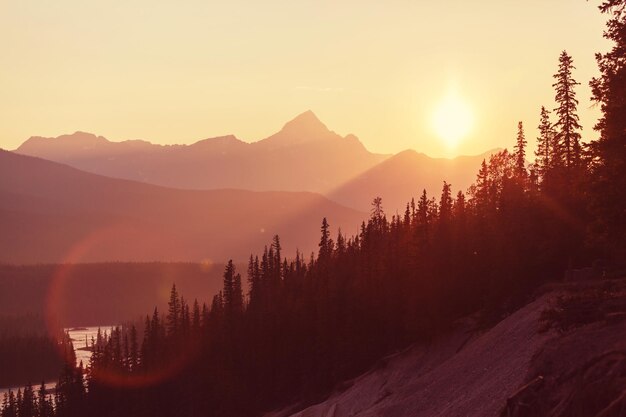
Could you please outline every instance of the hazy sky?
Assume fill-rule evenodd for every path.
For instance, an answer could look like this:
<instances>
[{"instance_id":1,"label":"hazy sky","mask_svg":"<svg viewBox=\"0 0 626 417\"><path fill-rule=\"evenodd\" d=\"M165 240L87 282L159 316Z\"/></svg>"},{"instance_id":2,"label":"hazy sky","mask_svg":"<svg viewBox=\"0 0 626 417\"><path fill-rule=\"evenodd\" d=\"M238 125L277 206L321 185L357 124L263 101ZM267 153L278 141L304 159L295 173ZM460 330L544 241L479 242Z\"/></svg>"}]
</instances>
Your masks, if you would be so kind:
<instances>
[{"instance_id":1,"label":"hazy sky","mask_svg":"<svg viewBox=\"0 0 626 417\"><path fill-rule=\"evenodd\" d=\"M311 108L329 128L341 134L355 133L370 150L388 153L410 148L432 155L470 154L512 145L519 120L526 122L528 137L535 138L540 106L554 107L552 85L560 51L566 49L575 59L581 120L585 129L584 138L595 137L592 127L599 111L590 107L588 81L597 71L593 53L609 48L601 36L605 19L596 8L598 1L573 0L383 1L290 1L126 0L95 1L73 0L3 0L0 7L0 147L13 149L31 135L54 136L79 130L100 134L112 140L145 139L158 143L190 143L200 139L232 133L246 141L255 141L276 132L290 118ZM471 132L456 149L447 149L432 128L433 111L452 85L474 113Z\"/></svg>"}]
</instances>

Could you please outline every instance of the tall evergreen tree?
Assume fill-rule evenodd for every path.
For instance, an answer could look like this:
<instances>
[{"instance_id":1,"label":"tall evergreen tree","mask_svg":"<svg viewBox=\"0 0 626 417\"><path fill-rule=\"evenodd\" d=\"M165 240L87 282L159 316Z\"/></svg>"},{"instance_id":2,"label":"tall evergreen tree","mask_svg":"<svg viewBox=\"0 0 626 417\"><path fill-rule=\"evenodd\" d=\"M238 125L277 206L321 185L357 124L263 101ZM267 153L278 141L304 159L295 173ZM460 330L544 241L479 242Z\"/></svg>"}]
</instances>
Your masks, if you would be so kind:
<instances>
[{"instance_id":1,"label":"tall evergreen tree","mask_svg":"<svg viewBox=\"0 0 626 417\"><path fill-rule=\"evenodd\" d=\"M282 248L280 243L280 239L278 235L274 235L272 245L271 247L273 251L274 258L273 265L272 278L273 284L275 287L280 280L281 278L281 261L282 263L281 254L281 250Z\"/></svg>"},{"instance_id":2,"label":"tall evergreen tree","mask_svg":"<svg viewBox=\"0 0 626 417\"><path fill-rule=\"evenodd\" d=\"M321 236L319 246L319 255L318 255L320 259L326 259L331 256L332 250L332 241L330 235L329 225L325 216L322 221L321 232Z\"/></svg>"},{"instance_id":3,"label":"tall evergreen tree","mask_svg":"<svg viewBox=\"0 0 626 417\"><path fill-rule=\"evenodd\" d=\"M166 317L166 321L167 329L169 334L175 334L178 332L181 319L181 301L175 285L174 283L170 292L170 297L168 303L168 313Z\"/></svg>"},{"instance_id":4,"label":"tall evergreen tree","mask_svg":"<svg viewBox=\"0 0 626 417\"><path fill-rule=\"evenodd\" d=\"M542 105L540 115L540 121L538 126L539 136L537 139L537 149L535 152L535 164L539 174L543 178L553 165L553 156L557 161L561 158L557 155L555 158L554 154L556 150L555 145L555 137L556 135L550 119L550 111L543 106Z\"/></svg>"},{"instance_id":5,"label":"tall evergreen tree","mask_svg":"<svg viewBox=\"0 0 626 417\"><path fill-rule=\"evenodd\" d=\"M244 306L243 292L242 285L241 276L238 272L234 277L233 284L232 309L235 314L240 314L243 312Z\"/></svg>"},{"instance_id":6,"label":"tall evergreen tree","mask_svg":"<svg viewBox=\"0 0 626 417\"><path fill-rule=\"evenodd\" d=\"M596 53L596 58L601 75L591 81L593 100L601 105L602 115L595 128L600 134L599 139L591 143L591 151L593 158L593 163L595 202L594 209L598 222L596 229L601 241L605 241L613 257L623 259L626 254L626 192L626 120L626 0L606 0L599 6L600 12L610 15L604 37L613 42L613 47L608 53Z\"/></svg>"},{"instance_id":7,"label":"tall evergreen tree","mask_svg":"<svg viewBox=\"0 0 626 417\"><path fill-rule=\"evenodd\" d=\"M489 206L490 187L489 174L489 168L485 159L483 159L479 172L478 172L476 181L471 190L473 195L475 205L478 210L478 213L485 213L484 208Z\"/></svg>"},{"instance_id":8,"label":"tall evergreen tree","mask_svg":"<svg viewBox=\"0 0 626 417\"><path fill-rule=\"evenodd\" d=\"M524 130L522 121L518 121L518 130L515 148L516 169L518 177L524 177L527 175L526 166L526 150L527 141L525 138Z\"/></svg>"},{"instance_id":9,"label":"tall evergreen tree","mask_svg":"<svg viewBox=\"0 0 626 417\"><path fill-rule=\"evenodd\" d=\"M375 223L380 223L385 215L383 208L382 202L382 198L379 196L373 199L371 213L371 218L375 220Z\"/></svg>"},{"instance_id":10,"label":"tall evergreen tree","mask_svg":"<svg viewBox=\"0 0 626 417\"><path fill-rule=\"evenodd\" d=\"M232 314L234 311L236 302L235 299L235 267L231 258L227 263L223 277L223 297L224 311L228 314Z\"/></svg>"},{"instance_id":11,"label":"tall evergreen tree","mask_svg":"<svg viewBox=\"0 0 626 417\"><path fill-rule=\"evenodd\" d=\"M260 305L261 291L261 274L258 256L253 257L251 254L249 261L247 273L248 279L248 290L249 308L254 310Z\"/></svg>"},{"instance_id":12,"label":"tall evergreen tree","mask_svg":"<svg viewBox=\"0 0 626 417\"><path fill-rule=\"evenodd\" d=\"M439 205L439 217L442 222L446 222L449 221L452 213L453 200L451 190L451 185L444 181L441 197Z\"/></svg>"},{"instance_id":13,"label":"tall evergreen tree","mask_svg":"<svg viewBox=\"0 0 626 417\"><path fill-rule=\"evenodd\" d=\"M32 385L30 383L25 386L22 396L21 403L19 406L19 417L35 417L37 407L35 395Z\"/></svg>"},{"instance_id":14,"label":"tall evergreen tree","mask_svg":"<svg viewBox=\"0 0 626 417\"><path fill-rule=\"evenodd\" d=\"M429 201L426 190L424 189L418 201L417 212L417 216L419 224L424 225L428 223L429 205Z\"/></svg>"},{"instance_id":15,"label":"tall evergreen tree","mask_svg":"<svg viewBox=\"0 0 626 417\"><path fill-rule=\"evenodd\" d=\"M42 382L37 392L37 417L53 417L54 411L52 403L46 391L46 387L44 382Z\"/></svg>"},{"instance_id":16,"label":"tall evergreen tree","mask_svg":"<svg viewBox=\"0 0 626 417\"><path fill-rule=\"evenodd\" d=\"M580 84L572 77L572 70L575 69L572 57L564 50L559 57L559 67L557 73L553 75L556 81L553 85L556 93L555 98L558 107L554 109L558 119L555 124L555 126L558 142L563 151L565 167L570 168L574 166L578 166L581 160L581 146L580 141L581 135L579 131L583 128L579 123L579 118L577 112L578 99L576 99L575 86Z\"/></svg>"}]
</instances>

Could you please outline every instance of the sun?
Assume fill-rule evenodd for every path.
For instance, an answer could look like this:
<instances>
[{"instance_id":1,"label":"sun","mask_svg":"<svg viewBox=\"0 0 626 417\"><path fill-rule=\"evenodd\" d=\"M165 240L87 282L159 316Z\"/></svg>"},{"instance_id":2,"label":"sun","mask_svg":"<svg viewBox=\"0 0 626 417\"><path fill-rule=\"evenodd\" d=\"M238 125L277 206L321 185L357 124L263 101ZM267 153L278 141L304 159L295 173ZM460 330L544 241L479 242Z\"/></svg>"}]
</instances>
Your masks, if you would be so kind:
<instances>
[{"instance_id":1,"label":"sun","mask_svg":"<svg viewBox=\"0 0 626 417\"><path fill-rule=\"evenodd\" d=\"M435 131L448 148L455 148L463 138L467 136L473 125L473 115L469 106L457 93L452 91L447 94L438 104L433 115L433 126Z\"/></svg>"}]
</instances>

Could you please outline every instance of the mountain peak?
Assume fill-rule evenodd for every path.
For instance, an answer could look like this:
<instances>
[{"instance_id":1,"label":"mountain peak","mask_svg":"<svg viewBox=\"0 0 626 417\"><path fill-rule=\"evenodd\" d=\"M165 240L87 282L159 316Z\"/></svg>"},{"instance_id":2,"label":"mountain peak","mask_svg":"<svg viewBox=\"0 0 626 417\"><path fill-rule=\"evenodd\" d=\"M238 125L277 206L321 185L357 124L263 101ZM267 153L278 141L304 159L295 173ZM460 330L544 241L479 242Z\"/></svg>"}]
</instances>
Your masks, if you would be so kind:
<instances>
[{"instance_id":1,"label":"mountain peak","mask_svg":"<svg viewBox=\"0 0 626 417\"><path fill-rule=\"evenodd\" d=\"M328 133L329 131L325 124L320 121L313 111L308 110L300 114L290 121L286 123L281 131L290 133L303 134Z\"/></svg>"},{"instance_id":2,"label":"mountain peak","mask_svg":"<svg viewBox=\"0 0 626 417\"><path fill-rule=\"evenodd\" d=\"M287 147L321 141L336 139L340 139L341 137L327 128L311 110L307 110L285 124L279 132L269 137L258 142L262 146L269 146L270 148Z\"/></svg>"},{"instance_id":3,"label":"mountain peak","mask_svg":"<svg viewBox=\"0 0 626 417\"><path fill-rule=\"evenodd\" d=\"M47 137L35 136L31 137L19 146L16 150L19 153L35 156L40 156L40 153L44 151L56 154L64 154L76 152L76 148L82 151L89 149L93 149L99 146L106 145L110 143L106 138L90 133L79 131L74 132L76 133L63 135L56 137Z\"/></svg>"}]
</instances>

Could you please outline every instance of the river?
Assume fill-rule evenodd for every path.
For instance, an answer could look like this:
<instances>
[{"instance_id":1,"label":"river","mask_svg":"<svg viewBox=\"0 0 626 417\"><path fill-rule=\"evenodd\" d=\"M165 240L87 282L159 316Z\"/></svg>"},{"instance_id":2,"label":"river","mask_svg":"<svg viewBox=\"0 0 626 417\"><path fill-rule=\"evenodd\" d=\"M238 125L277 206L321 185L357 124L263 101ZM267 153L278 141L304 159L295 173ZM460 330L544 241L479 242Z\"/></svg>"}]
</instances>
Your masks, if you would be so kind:
<instances>
[{"instance_id":1,"label":"river","mask_svg":"<svg viewBox=\"0 0 626 417\"><path fill-rule=\"evenodd\" d=\"M88 364L91 356L91 351L89 348L92 342L92 337L95 341L99 328L104 335L105 331L108 335L115 326L108 325L104 326L86 327L68 328L64 329L69 335L76 354L76 363L78 365L82 361L85 368ZM12 387L0 388L0 403L5 392L6 393L10 390L16 392L20 388L24 388L22 387ZM56 387L56 382L52 381L46 383L46 390L52 390ZM33 388L38 391L40 383L37 383Z\"/></svg>"}]
</instances>

